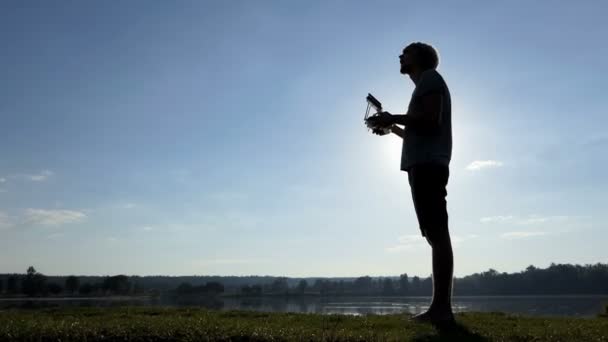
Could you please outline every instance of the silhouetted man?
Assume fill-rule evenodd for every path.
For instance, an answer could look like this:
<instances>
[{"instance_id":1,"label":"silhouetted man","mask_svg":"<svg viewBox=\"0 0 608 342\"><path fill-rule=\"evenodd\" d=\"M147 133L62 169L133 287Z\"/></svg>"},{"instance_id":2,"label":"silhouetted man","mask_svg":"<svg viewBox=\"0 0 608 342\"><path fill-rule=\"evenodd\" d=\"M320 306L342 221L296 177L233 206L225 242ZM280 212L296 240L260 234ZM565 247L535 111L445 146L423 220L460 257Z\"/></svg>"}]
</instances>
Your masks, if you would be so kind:
<instances>
[{"instance_id":1,"label":"silhouetted man","mask_svg":"<svg viewBox=\"0 0 608 342\"><path fill-rule=\"evenodd\" d=\"M435 49L427 44L417 42L406 46L399 57L401 73L409 76L415 85L408 108L407 114L391 114L385 111L369 119L371 125L377 127L391 127L392 132L403 138L401 169L407 172L413 201L421 232L432 248L433 288L432 302L428 311L414 316L413 320L437 323L454 323L451 305L453 267L453 255L448 226L448 217L445 198L447 194L446 188L448 181L452 147L451 110L450 92L442 77L436 70L438 63L438 55ZM375 133L382 134L380 129L374 129ZM404 125L403 129L395 125Z\"/></svg>"}]
</instances>

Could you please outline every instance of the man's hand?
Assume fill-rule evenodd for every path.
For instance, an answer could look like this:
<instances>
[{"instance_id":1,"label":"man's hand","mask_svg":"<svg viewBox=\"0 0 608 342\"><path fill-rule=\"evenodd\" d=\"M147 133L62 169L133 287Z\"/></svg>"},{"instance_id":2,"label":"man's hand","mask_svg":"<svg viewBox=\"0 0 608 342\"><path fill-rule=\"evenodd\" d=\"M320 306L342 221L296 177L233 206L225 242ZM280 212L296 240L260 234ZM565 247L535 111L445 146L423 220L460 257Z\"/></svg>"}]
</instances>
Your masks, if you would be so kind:
<instances>
[{"instance_id":1,"label":"man's hand","mask_svg":"<svg viewBox=\"0 0 608 342\"><path fill-rule=\"evenodd\" d=\"M389 127L390 126L394 123L394 119L393 115L388 112L384 111L386 112L381 112L373 116L366 119L366 124L372 129Z\"/></svg>"},{"instance_id":2,"label":"man's hand","mask_svg":"<svg viewBox=\"0 0 608 342\"><path fill-rule=\"evenodd\" d=\"M400 137L400 138L404 138L405 136L405 130L396 125L391 125L390 127L384 128L374 128L371 132L377 135L382 136L392 133Z\"/></svg>"},{"instance_id":3,"label":"man's hand","mask_svg":"<svg viewBox=\"0 0 608 342\"><path fill-rule=\"evenodd\" d=\"M373 128L372 133L373 133L380 136L386 135L390 133L390 130L386 130L383 128Z\"/></svg>"}]
</instances>

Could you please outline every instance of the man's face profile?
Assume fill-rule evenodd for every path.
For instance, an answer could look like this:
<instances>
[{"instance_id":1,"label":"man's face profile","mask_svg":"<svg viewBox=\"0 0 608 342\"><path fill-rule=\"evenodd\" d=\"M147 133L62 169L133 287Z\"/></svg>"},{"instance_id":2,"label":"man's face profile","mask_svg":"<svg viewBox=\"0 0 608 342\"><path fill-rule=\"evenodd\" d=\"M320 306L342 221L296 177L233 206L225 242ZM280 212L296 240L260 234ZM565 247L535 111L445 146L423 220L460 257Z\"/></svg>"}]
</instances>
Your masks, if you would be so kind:
<instances>
[{"instance_id":1,"label":"man's face profile","mask_svg":"<svg viewBox=\"0 0 608 342\"><path fill-rule=\"evenodd\" d=\"M399 57L400 63L400 72L403 74L409 74L411 71L413 62L412 53L405 50L404 49L402 53Z\"/></svg>"}]
</instances>

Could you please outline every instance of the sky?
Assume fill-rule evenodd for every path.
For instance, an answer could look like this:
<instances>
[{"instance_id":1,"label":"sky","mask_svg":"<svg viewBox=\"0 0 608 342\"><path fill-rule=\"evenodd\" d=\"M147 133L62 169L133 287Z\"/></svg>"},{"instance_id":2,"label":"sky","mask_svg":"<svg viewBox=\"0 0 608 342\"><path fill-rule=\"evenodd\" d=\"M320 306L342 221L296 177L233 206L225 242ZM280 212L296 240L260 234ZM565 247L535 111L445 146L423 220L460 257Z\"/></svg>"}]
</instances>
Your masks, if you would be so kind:
<instances>
[{"instance_id":1,"label":"sky","mask_svg":"<svg viewBox=\"0 0 608 342\"><path fill-rule=\"evenodd\" d=\"M605 170L608 166L607 100L608 44L607 2L601 1L416 2L394 1L137 1L4 1L0 3L0 254L0 273L25 272L29 264L45 275L268 275L289 277L431 275L431 249L420 234L405 173L399 169L401 143L395 135L379 137L368 131L362 122L369 91L392 113L405 113L414 84L399 72L398 56L406 45L417 40L434 45L440 53L439 69L452 93L453 145L447 197L450 231L454 247L455 277L493 269L516 273L531 265L546 267L553 263L587 264L608 261Z\"/></svg>"}]
</instances>

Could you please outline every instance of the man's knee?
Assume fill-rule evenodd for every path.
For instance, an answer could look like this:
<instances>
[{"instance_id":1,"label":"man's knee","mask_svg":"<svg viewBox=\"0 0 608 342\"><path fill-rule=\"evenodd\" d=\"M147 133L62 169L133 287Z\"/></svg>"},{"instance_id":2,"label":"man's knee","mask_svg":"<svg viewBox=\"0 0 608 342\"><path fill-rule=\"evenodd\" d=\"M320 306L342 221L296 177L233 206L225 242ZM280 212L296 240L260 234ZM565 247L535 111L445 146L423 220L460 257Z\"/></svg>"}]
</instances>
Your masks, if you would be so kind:
<instances>
[{"instance_id":1,"label":"man's knee","mask_svg":"<svg viewBox=\"0 0 608 342\"><path fill-rule=\"evenodd\" d=\"M439 229L441 230L430 231L426 231L425 237L430 246L432 247L451 246L451 242L448 229Z\"/></svg>"}]
</instances>

